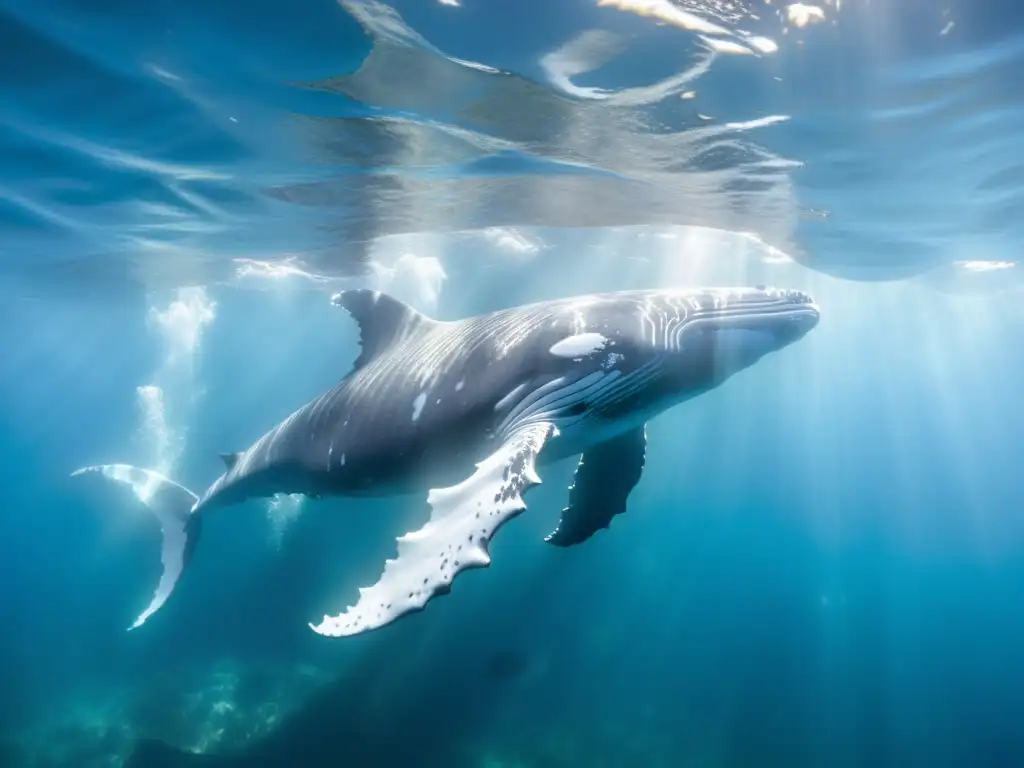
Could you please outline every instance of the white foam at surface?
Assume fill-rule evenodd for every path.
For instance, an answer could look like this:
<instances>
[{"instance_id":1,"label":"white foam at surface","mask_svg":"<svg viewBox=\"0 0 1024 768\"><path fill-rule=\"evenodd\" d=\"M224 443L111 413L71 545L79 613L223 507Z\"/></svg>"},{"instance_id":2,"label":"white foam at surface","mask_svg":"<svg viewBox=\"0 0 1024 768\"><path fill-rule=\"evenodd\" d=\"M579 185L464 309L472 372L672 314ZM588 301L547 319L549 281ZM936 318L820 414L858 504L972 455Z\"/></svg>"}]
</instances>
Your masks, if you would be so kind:
<instances>
[{"instance_id":1,"label":"white foam at surface","mask_svg":"<svg viewBox=\"0 0 1024 768\"><path fill-rule=\"evenodd\" d=\"M544 243L538 238L529 237L516 228L508 227L490 227L479 232L485 240L500 249L520 258L530 258L534 256L544 247Z\"/></svg>"},{"instance_id":2,"label":"white foam at surface","mask_svg":"<svg viewBox=\"0 0 1024 768\"><path fill-rule=\"evenodd\" d=\"M825 21L825 15L823 10L819 7L802 3L794 3L787 6L787 17L790 23L799 28Z\"/></svg>"},{"instance_id":3,"label":"white foam at surface","mask_svg":"<svg viewBox=\"0 0 1024 768\"><path fill-rule=\"evenodd\" d=\"M437 253L442 247L441 239L430 234L381 236L372 245L367 277L340 277L322 274L311 269L293 255L285 254L278 258L234 258L236 266L232 283L249 288L307 287L330 294L344 288L369 287L392 295L424 312L436 310L443 286L448 277L441 259ZM512 229L499 234L485 235L491 241L497 236L499 246L513 253L531 255L539 250L540 244Z\"/></svg>"},{"instance_id":4,"label":"white foam at surface","mask_svg":"<svg viewBox=\"0 0 1024 768\"><path fill-rule=\"evenodd\" d=\"M430 239L413 236L399 236L391 238L383 238L374 244L373 257L370 266L373 274L371 281L373 288L392 295L422 311L429 313L436 310L441 291L447 275L439 257L430 252Z\"/></svg>"}]
</instances>

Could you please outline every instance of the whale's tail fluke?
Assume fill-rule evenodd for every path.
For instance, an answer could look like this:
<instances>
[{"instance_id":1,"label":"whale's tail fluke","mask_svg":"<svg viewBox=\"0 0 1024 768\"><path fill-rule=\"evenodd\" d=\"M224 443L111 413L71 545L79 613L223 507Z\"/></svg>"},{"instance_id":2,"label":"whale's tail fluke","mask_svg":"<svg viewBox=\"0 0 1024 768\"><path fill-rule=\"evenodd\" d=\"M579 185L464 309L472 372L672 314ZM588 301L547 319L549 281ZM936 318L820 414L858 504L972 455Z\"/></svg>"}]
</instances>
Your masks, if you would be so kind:
<instances>
[{"instance_id":1,"label":"whale's tail fluke","mask_svg":"<svg viewBox=\"0 0 1024 768\"><path fill-rule=\"evenodd\" d=\"M134 629L140 626L165 603L172 592L180 576L191 557L201 532L201 516L192 513L199 498L189 490L156 472L124 464L109 464L84 467L73 472L72 476L96 473L129 487L134 494L159 520L162 528L162 540L161 557L163 571L152 600L129 629Z\"/></svg>"}]
</instances>

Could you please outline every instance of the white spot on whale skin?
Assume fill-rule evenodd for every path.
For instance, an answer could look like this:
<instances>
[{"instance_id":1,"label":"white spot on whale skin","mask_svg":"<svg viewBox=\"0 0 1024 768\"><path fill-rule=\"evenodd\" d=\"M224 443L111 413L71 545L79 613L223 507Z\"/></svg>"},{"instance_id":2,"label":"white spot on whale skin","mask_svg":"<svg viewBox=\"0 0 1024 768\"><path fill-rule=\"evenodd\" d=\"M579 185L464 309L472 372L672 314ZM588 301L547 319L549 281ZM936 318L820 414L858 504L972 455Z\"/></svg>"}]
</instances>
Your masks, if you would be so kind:
<instances>
[{"instance_id":1,"label":"white spot on whale skin","mask_svg":"<svg viewBox=\"0 0 1024 768\"><path fill-rule=\"evenodd\" d=\"M423 408L426 402L427 397L425 392L421 392L415 399L413 403L413 408L412 421L417 421L421 414Z\"/></svg>"},{"instance_id":2,"label":"white spot on whale skin","mask_svg":"<svg viewBox=\"0 0 1024 768\"><path fill-rule=\"evenodd\" d=\"M456 384L455 386L455 390L457 391L461 391L464 387L465 383L464 379L460 379Z\"/></svg>"},{"instance_id":3,"label":"white spot on whale skin","mask_svg":"<svg viewBox=\"0 0 1024 768\"><path fill-rule=\"evenodd\" d=\"M494 405L495 412L499 412L504 410L510 406L527 385L525 383L521 383Z\"/></svg>"},{"instance_id":4,"label":"white spot on whale skin","mask_svg":"<svg viewBox=\"0 0 1024 768\"><path fill-rule=\"evenodd\" d=\"M604 348L609 341L604 335L594 332L571 335L554 344L550 349L550 353L556 356L566 358L579 358L591 354Z\"/></svg>"},{"instance_id":5,"label":"white spot on whale skin","mask_svg":"<svg viewBox=\"0 0 1024 768\"><path fill-rule=\"evenodd\" d=\"M604 364L603 363L603 368L608 369L612 367L624 359L624 356L618 353L613 352L609 354Z\"/></svg>"}]
</instances>

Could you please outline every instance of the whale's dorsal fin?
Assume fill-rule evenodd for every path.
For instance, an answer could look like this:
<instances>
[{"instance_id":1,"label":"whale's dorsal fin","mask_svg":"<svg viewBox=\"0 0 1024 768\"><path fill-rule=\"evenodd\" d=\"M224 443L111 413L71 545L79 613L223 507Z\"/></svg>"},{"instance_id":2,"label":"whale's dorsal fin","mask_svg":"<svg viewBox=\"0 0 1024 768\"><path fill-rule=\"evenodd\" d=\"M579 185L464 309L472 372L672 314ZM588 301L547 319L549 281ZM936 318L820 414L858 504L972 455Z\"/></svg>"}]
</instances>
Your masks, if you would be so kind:
<instances>
[{"instance_id":1,"label":"whale's dorsal fin","mask_svg":"<svg viewBox=\"0 0 1024 768\"><path fill-rule=\"evenodd\" d=\"M229 472L234 468L242 454L242 452L234 452L232 453L220 453L218 454Z\"/></svg>"},{"instance_id":2,"label":"whale's dorsal fin","mask_svg":"<svg viewBox=\"0 0 1024 768\"><path fill-rule=\"evenodd\" d=\"M412 307L388 294L368 289L354 289L340 292L332 296L332 303L346 309L360 328L361 353L353 366L358 369L383 352L390 346L416 329L436 323Z\"/></svg>"}]
</instances>

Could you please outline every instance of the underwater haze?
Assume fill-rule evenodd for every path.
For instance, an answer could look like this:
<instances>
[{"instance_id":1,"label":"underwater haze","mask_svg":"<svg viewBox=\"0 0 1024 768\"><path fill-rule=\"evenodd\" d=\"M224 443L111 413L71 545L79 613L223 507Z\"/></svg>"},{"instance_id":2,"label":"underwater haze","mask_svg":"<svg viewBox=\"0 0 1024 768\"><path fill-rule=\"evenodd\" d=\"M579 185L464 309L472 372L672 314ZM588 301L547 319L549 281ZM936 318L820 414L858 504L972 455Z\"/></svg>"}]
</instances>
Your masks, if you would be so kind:
<instances>
[{"instance_id":1,"label":"underwater haze","mask_svg":"<svg viewBox=\"0 0 1024 768\"><path fill-rule=\"evenodd\" d=\"M1024 479L1019 442L1024 430L1024 6L1009 0L310 0L138 0L0 0L0 457L5 495L0 525L0 768L190 767L700 768L1007 767L1024 764ZM571 548L544 543L567 501L577 459L544 467L524 511L491 544L492 565L460 576L450 594L381 629L352 637L321 637L308 625L351 604L396 553L396 539L428 519L426 495L349 499L281 495L220 510L205 520L202 541L167 605L131 632L161 575L160 525L130 493L71 473L81 466L118 462L151 468L201 493L225 468L218 454L238 451L350 372L361 348L357 323L330 301L334 292L363 286L395 296L429 316L449 321L541 300L623 289L760 285L807 291L821 310L820 324L805 338L648 423L644 475L610 528Z\"/></svg>"}]
</instances>

